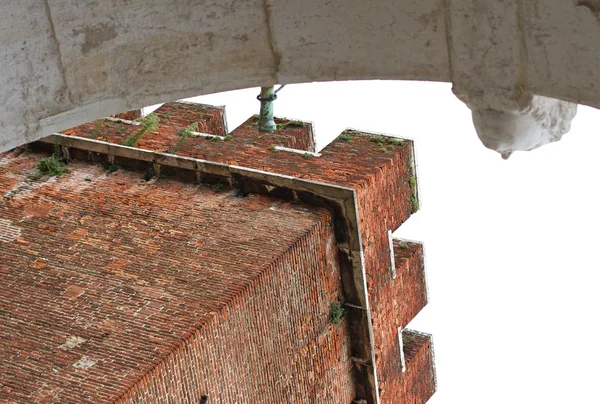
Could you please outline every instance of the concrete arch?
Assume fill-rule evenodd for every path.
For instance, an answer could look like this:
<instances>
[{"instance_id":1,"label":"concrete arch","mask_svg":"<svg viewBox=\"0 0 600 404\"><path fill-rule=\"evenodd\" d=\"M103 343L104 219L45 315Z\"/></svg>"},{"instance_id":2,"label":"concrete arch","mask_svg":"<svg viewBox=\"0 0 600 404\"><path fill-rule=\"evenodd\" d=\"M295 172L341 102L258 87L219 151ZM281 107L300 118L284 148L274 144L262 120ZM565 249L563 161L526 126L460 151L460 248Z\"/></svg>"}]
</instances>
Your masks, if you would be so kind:
<instances>
[{"instance_id":1,"label":"concrete arch","mask_svg":"<svg viewBox=\"0 0 600 404\"><path fill-rule=\"evenodd\" d=\"M319 81L376 79L446 81L454 84L454 93L474 110L476 128L485 145L506 154L514 150L526 150L560 138L575 114L575 105L564 101L600 107L600 0L559 2L548 0L501 2L493 0L379 0L371 3L360 0L218 0L114 0L81 2L72 0L9 0L0 6L0 97L0 151L105 115L179 98L262 85Z\"/></svg>"}]
</instances>

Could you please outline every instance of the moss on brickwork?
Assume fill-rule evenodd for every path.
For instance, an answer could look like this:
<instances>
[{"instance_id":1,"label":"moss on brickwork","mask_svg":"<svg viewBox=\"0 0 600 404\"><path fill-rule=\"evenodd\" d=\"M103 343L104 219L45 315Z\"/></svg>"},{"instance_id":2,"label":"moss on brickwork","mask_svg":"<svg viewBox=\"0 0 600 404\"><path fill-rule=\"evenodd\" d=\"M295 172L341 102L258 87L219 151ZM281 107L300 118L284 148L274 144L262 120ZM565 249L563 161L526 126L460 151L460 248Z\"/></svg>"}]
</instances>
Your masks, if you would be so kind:
<instances>
[{"instance_id":1,"label":"moss on brickwork","mask_svg":"<svg viewBox=\"0 0 600 404\"><path fill-rule=\"evenodd\" d=\"M214 192L221 192L226 189L226 185L222 183L216 183L218 184L214 184L211 188Z\"/></svg>"},{"instance_id":2,"label":"moss on brickwork","mask_svg":"<svg viewBox=\"0 0 600 404\"><path fill-rule=\"evenodd\" d=\"M411 197L411 204L412 212L414 213L418 211L420 207L419 204L419 202L416 196L416 195L413 194Z\"/></svg>"},{"instance_id":3,"label":"moss on brickwork","mask_svg":"<svg viewBox=\"0 0 600 404\"><path fill-rule=\"evenodd\" d=\"M149 132L156 130L160 121L159 117L155 114L151 113L145 117L140 119L141 123L138 130L124 140L122 144L125 146L132 147L136 146L139 141Z\"/></svg>"},{"instance_id":4,"label":"moss on brickwork","mask_svg":"<svg viewBox=\"0 0 600 404\"><path fill-rule=\"evenodd\" d=\"M179 137L180 137L177 143L173 149L173 153L176 153L182 146L185 142L192 134L198 130L198 122L194 122L186 127L185 129L179 132Z\"/></svg>"},{"instance_id":5,"label":"moss on brickwork","mask_svg":"<svg viewBox=\"0 0 600 404\"><path fill-rule=\"evenodd\" d=\"M40 172L45 175L54 176L59 176L65 173L69 173L71 171L62 164L55 155L53 155L42 159L37 163L37 167Z\"/></svg>"},{"instance_id":6,"label":"moss on brickwork","mask_svg":"<svg viewBox=\"0 0 600 404\"><path fill-rule=\"evenodd\" d=\"M290 127L294 127L301 128L306 127L306 123L301 121L295 120L287 120L276 124L276 128L279 130L284 129Z\"/></svg>"},{"instance_id":7,"label":"moss on brickwork","mask_svg":"<svg viewBox=\"0 0 600 404\"><path fill-rule=\"evenodd\" d=\"M119 168L115 165L109 162L105 162L103 165L104 168L107 172L109 174L116 172L118 169Z\"/></svg>"},{"instance_id":8,"label":"moss on brickwork","mask_svg":"<svg viewBox=\"0 0 600 404\"><path fill-rule=\"evenodd\" d=\"M348 143L352 144L352 137L348 134L344 133L339 136L338 136L337 140Z\"/></svg>"},{"instance_id":9,"label":"moss on brickwork","mask_svg":"<svg viewBox=\"0 0 600 404\"><path fill-rule=\"evenodd\" d=\"M336 301L335 301L330 304L330 321L334 324L339 324L343 315L344 315L344 310L340 303Z\"/></svg>"}]
</instances>

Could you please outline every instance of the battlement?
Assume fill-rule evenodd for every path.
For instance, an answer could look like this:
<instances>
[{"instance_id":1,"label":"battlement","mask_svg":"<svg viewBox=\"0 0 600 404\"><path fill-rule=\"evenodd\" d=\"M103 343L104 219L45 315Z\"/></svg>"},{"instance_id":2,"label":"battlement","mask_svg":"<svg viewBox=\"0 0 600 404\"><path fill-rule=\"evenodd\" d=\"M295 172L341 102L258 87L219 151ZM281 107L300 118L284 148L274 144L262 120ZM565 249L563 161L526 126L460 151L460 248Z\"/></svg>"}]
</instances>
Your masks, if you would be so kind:
<instances>
[{"instance_id":1,"label":"battlement","mask_svg":"<svg viewBox=\"0 0 600 404\"><path fill-rule=\"evenodd\" d=\"M325 365L333 370L324 378L345 386L349 385L344 375L350 375L353 384L344 391L358 401L363 399L370 403L393 402L392 395L384 400L385 386L393 379L403 380L404 375L388 371L396 366L405 367L411 351L403 355L398 334L426 303L422 248L419 244L391 241L390 234L418 208L418 200L412 141L347 129L319 153L315 152L312 126L306 122L276 118L277 130L272 134L257 132L255 115L230 133L226 132L225 109L197 104L176 102L163 105L150 116L131 120L125 115L85 124L44 139L29 146L33 150L60 151L64 160L100 162L109 167L127 167L129 178L137 172L142 182L152 182L157 199L162 194L161 179L176 179L184 184L198 183L243 199L256 195L293 204L299 203L328 211L334 245L317 244L327 252L329 266L339 268L337 278L327 274L328 295L340 301L343 315L340 327L317 332L318 339L307 339L308 345L329 359L329 346L336 346L336 357L347 357L341 366ZM185 343L143 378L144 382L131 384L127 402L136 402L136 397L158 397L150 380L163 380L175 390L178 384L174 359L187 352ZM420 361L413 377L435 378L431 361ZM314 381L304 380L301 384L321 397L345 397L342 391L333 396L313 385ZM245 307L242 303L227 304L223 322ZM255 393L265 388L277 391L269 378L264 387L247 387ZM429 342L420 345L417 351L432 356ZM434 389L424 389L419 397L424 403L433 393ZM305 251L298 271L312 270L301 264L309 258ZM205 388L214 391L225 388L218 383ZM198 337L211 332L209 327L201 329ZM337 282L341 285L338 293L331 289ZM317 284L306 288L323 288ZM233 240L225 243L234 247Z\"/></svg>"}]
</instances>

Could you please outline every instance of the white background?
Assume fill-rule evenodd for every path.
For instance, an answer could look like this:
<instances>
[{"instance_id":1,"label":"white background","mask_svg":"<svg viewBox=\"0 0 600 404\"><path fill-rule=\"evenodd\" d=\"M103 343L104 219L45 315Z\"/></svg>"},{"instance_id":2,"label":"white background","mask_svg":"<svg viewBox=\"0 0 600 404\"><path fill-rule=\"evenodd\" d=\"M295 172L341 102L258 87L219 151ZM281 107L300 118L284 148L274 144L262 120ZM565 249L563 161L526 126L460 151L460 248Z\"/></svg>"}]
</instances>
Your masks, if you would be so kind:
<instances>
[{"instance_id":1,"label":"white background","mask_svg":"<svg viewBox=\"0 0 600 404\"><path fill-rule=\"evenodd\" d=\"M461 403L600 403L599 374L596 365L600 360L600 327L598 322L600 302L600 251L598 247L599 211L600 135L596 126L600 123L600 111L581 106L570 131L561 141L531 152L517 152L506 162L480 143L472 126L470 111L451 94L450 84L381 81L288 85L279 94L274 115L311 121L315 124L319 150L348 127L415 139L421 209L396 232L394 236L424 241L431 302L408 327L433 334L437 366L438 390L429 404ZM226 105L230 131L258 111L257 88L194 98L196 102Z\"/></svg>"}]
</instances>

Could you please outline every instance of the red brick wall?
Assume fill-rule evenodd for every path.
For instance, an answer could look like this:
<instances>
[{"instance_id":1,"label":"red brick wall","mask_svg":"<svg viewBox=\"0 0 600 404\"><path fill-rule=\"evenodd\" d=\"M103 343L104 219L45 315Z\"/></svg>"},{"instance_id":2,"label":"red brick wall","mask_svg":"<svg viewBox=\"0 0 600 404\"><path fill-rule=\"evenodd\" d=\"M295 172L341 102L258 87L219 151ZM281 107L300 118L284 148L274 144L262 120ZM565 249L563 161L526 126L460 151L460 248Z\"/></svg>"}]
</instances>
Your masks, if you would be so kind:
<instances>
[{"instance_id":1,"label":"red brick wall","mask_svg":"<svg viewBox=\"0 0 600 404\"><path fill-rule=\"evenodd\" d=\"M308 402L349 402L353 395L345 322L335 326L328 322L330 300L339 300L340 279L329 211L255 195L241 198L229 191L216 193L205 187L165 178L145 182L139 172L120 170L112 174L95 164L73 160L69 165L71 172L56 178L31 178L37 162L46 155L25 152L16 157L16 153L0 156L0 217L19 229L18 239L0 244L0 274L4 290L0 304L0 372L1 393L12 403L87 403L110 402L124 395L133 385L158 397L185 393L195 399L208 390L214 403L222 395L235 395L243 385L250 386L249 402L262 402L264 397L287 397L294 391L307 397ZM71 335L85 339L84 344L68 349L60 348ZM85 356L94 364L85 369L74 366ZM200 379L210 384L191 383ZM218 368L213 360L222 359ZM164 390L175 385L181 389Z\"/></svg>"},{"instance_id":2,"label":"red brick wall","mask_svg":"<svg viewBox=\"0 0 600 404\"><path fill-rule=\"evenodd\" d=\"M284 403L289 402L318 403L348 403L355 397L351 373L352 363L349 357L349 344L345 321L336 326L329 321L330 302L340 300L340 278L336 245L330 223L323 221L299 239L258 278L251 285L229 302L228 306L216 314L208 324L188 336L185 344L174 351L169 358L143 379L122 401L130 403L144 402L151 403L168 402L169 398L179 403L197 403L204 394L210 397L210 403Z\"/></svg>"},{"instance_id":3,"label":"red brick wall","mask_svg":"<svg viewBox=\"0 0 600 404\"><path fill-rule=\"evenodd\" d=\"M197 132L205 133L224 137L227 133L224 112L224 108L215 107L206 105L186 103L179 102L177 103L166 103L153 112L158 116L164 127L161 132L169 126L174 132L177 129L184 129L197 122L198 126Z\"/></svg>"},{"instance_id":4,"label":"red brick wall","mask_svg":"<svg viewBox=\"0 0 600 404\"><path fill-rule=\"evenodd\" d=\"M382 372L380 376L380 398L382 403L424 404L435 393L435 380L432 345L429 336L406 329L403 332L403 341L406 367L406 371L402 373L398 338L396 333L396 342L386 359L382 363L380 368Z\"/></svg>"},{"instance_id":5,"label":"red brick wall","mask_svg":"<svg viewBox=\"0 0 600 404\"><path fill-rule=\"evenodd\" d=\"M141 117L141 110L139 109L137 110L133 110L117 114L112 115L112 117L128 120L134 120Z\"/></svg>"},{"instance_id":6,"label":"red brick wall","mask_svg":"<svg viewBox=\"0 0 600 404\"><path fill-rule=\"evenodd\" d=\"M299 148L306 147L306 143L312 136L309 126L292 126L279 129L273 134L259 134L255 126L256 117L253 117L232 132L231 139L221 142L212 142L206 139L190 138L177 150L176 154L247 167L354 188L357 194L368 290L372 313L377 365L381 366L385 357L392 354L394 337L398 327L405 324L405 319L393 312L390 303L399 296L401 280L390 283L392 274L387 232L396 229L411 215L413 208L411 201L414 191L411 181L412 142L406 141L402 144L394 144L370 135L349 131L325 148L321 157L313 157L292 153L271 151L268 146L276 145ZM173 115L162 115L160 134L150 134L139 143L139 147L154 150L171 150L179 141L175 126L183 126L184 122L173 124ZM123 124L110 123L113 133L108 140L120 144L127 135L128 128L123 129ZM407 305L405 314L418 312L422 303L416 299ZM84 137L88 136L91 128L84 125L71 133ZM176 107L169 105L174 114Z\"/></svg>"},{"instance_id":7,"label":"red brick wall","mask_svg":"<svg viewBox=\"0 0 600 404\"><path fill-rule=\"evenodd\" d=\"M406 371L403 375L398 367L393 367L394 371L389 373L388 381L382 394L381 399L381 403L393 403L398 402L401 397L402 403L411 404L424 404L435 392L435 385L434 362L432 344L429 336L409 330L404 330L403 335L403 341L406 364ZM390 357L390 361L394 360Z\"/></svg>"},{"instance_id":8,"label":"red brick wall","mask_svg":"<svg viewBox=\"0 0 600 404\"><path fill-rule=\"evenodd\" d=\"M392 307L400 326L404 328L427 304L427 290L424 263L423 245L419 243L394 240L393 244L397 277L398 282L391 280L387 285L391 290L389 296L394 298L385 305Z\"/></svg>"},{"instance_id":9,"label":"red brick wall","mask_svg":"<svg viewBox=\"0 0 600 404\"><path fill-rule=\"evenodd\" d=\"M399 382L408 377L412 378L421 377L408 372L423 373L433 378L432 362L428 361L407 367L406 373L402 375L398 336L398 327L404 328L427 303L422 244L410 243L394 240L394 251L397 277L384 279L376 295L377 299L377 304L381 309L374 311L377 321L389 325L379 330L380 345L378 363L379 387L381 391L382 403L393 402L403 394ZM425 342L422 336L405 330L405 340L409 341L405 351L406 356L410 361L413 354L417 352L414 348L413 338L417 341ZM425 402L433 394L434 390L418 388L424 395L420 396L416 393L410 395L411 399L404 402L408 403Z\"/></svg>"},{"instance_id":10,"label":"red brick wall","mask_svg":"<svg viewBox=\"0 0 600 404\"><path fill-rule=\"evenodd\" d=\"M398 340L397 331L398 327L405 327L427 303L426 289L423 264L422 248L421 244L394 242L394 251L397 277L393 280L391 274L384 274L379 278L379 282L370 288L373 325L376 337L375 336L380 380L387 377L384 365L390 356L399 360L398 351ZM402 244L406 249L400 248Z\"/></svg>"}]
</instances>

